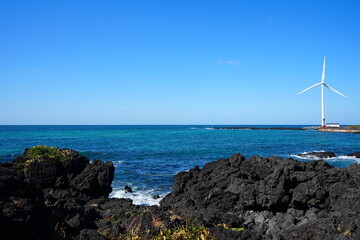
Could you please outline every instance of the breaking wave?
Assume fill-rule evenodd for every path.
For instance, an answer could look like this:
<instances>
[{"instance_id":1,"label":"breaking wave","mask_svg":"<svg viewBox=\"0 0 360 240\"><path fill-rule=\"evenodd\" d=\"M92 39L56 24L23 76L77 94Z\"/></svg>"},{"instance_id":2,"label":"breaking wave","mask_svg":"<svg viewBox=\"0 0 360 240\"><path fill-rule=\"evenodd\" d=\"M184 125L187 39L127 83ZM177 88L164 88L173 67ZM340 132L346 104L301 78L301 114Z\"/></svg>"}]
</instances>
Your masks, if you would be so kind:
<instances>
[{"instance_id":1,"label":"breaking wave","mask_svg":"<svg viewBox=\"0 0 360 240\"><path fill-rule=\"evenodd\" d=\"M128 198L132 199L134 204L139 205L144 205L148 206L155 205L159 205L160 201L167 195L165 194L158 195L155 191L151 190L135 190L131 193L129 192L125 192L125 190L123 189L114 189L110 196L110 197L117 198Z\"/></svg>"},{"instance_id":2,"label":"breaking wave","mask_svg":"<svg viewBox=\"0 0 360 240\"><path fill-rule=\"evenodd\" d=\"M322 152L326 152L322 150L320 151L308 152L304 152L300 154L296 154L290 155L290 156L300 160L306 161L317 160L324 160L330 164L337 167L342 167L340 168L346 167L354 163L360 164L360 158L356 158L355 156L347 156L343 155L332 157L325 158L321 158L318 156L312 154L310 153Z\"/></svg>"}]
</instances>

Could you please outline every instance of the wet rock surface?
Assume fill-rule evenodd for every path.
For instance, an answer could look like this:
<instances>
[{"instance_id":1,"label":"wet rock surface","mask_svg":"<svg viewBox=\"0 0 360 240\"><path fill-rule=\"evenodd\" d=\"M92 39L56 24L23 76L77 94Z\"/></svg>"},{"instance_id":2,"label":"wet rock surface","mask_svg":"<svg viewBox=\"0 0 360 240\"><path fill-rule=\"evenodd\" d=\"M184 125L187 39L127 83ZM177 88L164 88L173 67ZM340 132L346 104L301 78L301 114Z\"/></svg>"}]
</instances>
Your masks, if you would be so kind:
<instances>
[{"instance_id":1,"label":"wet rock surface","mask_svg":"<svg viewBox=\"0 0 360 240\"><path fill-rule=\"evenodd\" d=\"M173 191L161 201L160 206L137 206L129 199L108 198L114 174L114 168L111 162L91 161L72 150L43 147L39 146L25 151L21 157L14 159L12 163L0 163L0 239L360 239L360 166L355 164L345 169L334 168L323 161L302 162L276 157L263 158L256 156L246 159L240 154L235 154L229 159L223 159L206 164L202 169L195 167L186 172L181 172L175 176Z\"/></svg>"},{"instance_id":2,"label":"wet rock surface","mask_svg":"<svg viewBox=\"0 0 360 240\"><path fill-rule=\"evenodd\" d=\"M336 157L336 154L332 152L320 151L317 151L315 152L302 153L296 155L299 157L303 157L317 159L324 159Z\"/></svg>"},{"instance_id":3,"label":"wet rock surface","mask_svg":"<svg viewBox=\"0 0 360 240\"><path fill-rule=\"evenodd\" d=\"M346 154L346 156L350 156L358 158L360 158L360 152L356 152L352 153Z\"/></svg>"}]
</instances>

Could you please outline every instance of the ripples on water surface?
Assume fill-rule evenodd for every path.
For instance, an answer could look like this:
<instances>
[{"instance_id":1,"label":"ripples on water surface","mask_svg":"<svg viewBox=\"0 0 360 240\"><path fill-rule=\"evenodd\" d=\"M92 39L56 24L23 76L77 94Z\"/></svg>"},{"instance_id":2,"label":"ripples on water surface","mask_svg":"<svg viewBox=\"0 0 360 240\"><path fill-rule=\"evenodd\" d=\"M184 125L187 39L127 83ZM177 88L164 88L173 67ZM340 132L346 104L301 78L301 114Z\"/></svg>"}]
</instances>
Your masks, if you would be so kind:
<instances>
[{"instance_id":1,"label":"ripples on water surface","mask_svg":"<svg viewBox=\"0 0 360 240\"><path fill-rule=\"evenodd\" d=\"M173 177L177 172L189 169L196 165L202 166L206 163L221 158L227 158L238 151L246 157L254 155L259 155L263 157L275 155L287 158L299 153L315 151L332 151L340 157L327 160L330 164L340 167L344 167L359 161L355 158L343 157L344 154L360 151L360 134L332 133L326 133L315 131L277 130L220 130L210 129L214 126L0 126L0 161L9 161L22 153L23 149L38 145L56 146L60 148L70 148L78 151L92 160L97 159L112 161L116 168L115 178L113 182L113 196L120 197L129 196L138 204L144 203L153 204L159 201L151 198L152 195L163 195L171 190ZM134 190L133 195L125 194L122 190L125 185L131 186ZM271 126L256 126L260 127L273 127Z\"/></svg>"}]
</instances>

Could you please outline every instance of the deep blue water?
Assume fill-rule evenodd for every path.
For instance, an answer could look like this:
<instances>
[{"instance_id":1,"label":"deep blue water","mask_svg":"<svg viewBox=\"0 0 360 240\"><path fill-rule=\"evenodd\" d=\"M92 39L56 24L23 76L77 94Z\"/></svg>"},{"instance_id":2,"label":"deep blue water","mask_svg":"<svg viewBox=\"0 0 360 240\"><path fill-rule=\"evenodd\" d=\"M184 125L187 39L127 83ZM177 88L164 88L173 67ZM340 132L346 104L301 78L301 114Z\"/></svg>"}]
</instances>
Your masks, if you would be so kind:
<instances>
[{"instance_id":1,"label":"deep blue water","mask_svg":"<svg viewBox=\"0 0 360 240\"><path fill-rule=\"evenodd\" d=\"M190 126L176 125L174 126L0 126L0 161L9 161L15 157L22 154L23 149L38 145L55 146L61 148L70 148L80 152L91 160L97 159L112 161L116 168L115 178L113 184L113 196L125 196L133 198L136 203L156 203L150 196L158 194L163 195L171 190L173 177L177 172L189 169L196 165L202 166L208 162L223 158L227 158L238 151L246 157L254 155L267 156L279 156L287 158L299 153L324 150L335 152L339 157L327 160L330 164L340 167L345 167L358 162L356 158L343 157L344 154L360 151L360 134L332 133L326 133L315 131L277 130L219 130L211 129L214 125L204 126ZM122 190L126 184L134 189L134 194L126 195ZM255 126L259 127L276 127L274 126Z\"/></svg>"}]
</instances>

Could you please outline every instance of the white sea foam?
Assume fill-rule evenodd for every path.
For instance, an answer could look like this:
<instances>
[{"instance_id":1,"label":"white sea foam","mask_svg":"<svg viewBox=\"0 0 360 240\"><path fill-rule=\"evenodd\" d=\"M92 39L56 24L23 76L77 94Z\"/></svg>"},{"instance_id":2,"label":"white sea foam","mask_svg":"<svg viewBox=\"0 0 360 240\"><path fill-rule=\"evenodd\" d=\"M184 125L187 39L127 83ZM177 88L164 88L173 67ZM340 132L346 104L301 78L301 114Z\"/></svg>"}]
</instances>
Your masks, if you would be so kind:
<instances>
[{"instance_id":1,"label":"white sea foam","mask_svg":"<svg viewBox=\"0 0 360 240\"><path fill-rule=\"evenodd\" d=\"M123 161L113 161L113 163L115 167L120 167L118 166L122 165Z\"/></svg>"},{"instance_id":2,"label":"white sea foam","mask_svg":"<svg viewBox=\"0 0 360 240\"><path fill-rule=\"evenodd\" d=\"M305 152L301 153L301 155L295 154L289 156L293 157L306 160L322 160L322 159L331 161L335 161L340 159L343 160L353 160L359 163L360 163L360 159L355 157L356 156L338 156L326 158L319 158L318 156L310 154L310 153L319 152L327 152L323 150L319 150L321 151Z\"/></svg>"},{"instance_id":3,"label":"white sea foam","mask_svg":"<svg viewBox=\"0 0 360 240\"><path fill-rule=\"evenodd\" d=\"M335 157L327 159L325 159L331 161L329 162L334 161L336 161L340 159L341 160L349 161L353 161L357 163L360 163L360 159L355 157L356 156L338 156L336 157Z\"/></svg>"},{"instance_id":4,"label":"white sea foam","mask_svg":"<svg viewBox=\"0 0 360 240\"><path fill-rule=\"evenodd\" d=\"M117 198L128 198L132 199L134 204L139 205L150 205L148 206L155 205L159 205L159 203L163 198L166 194L164 194L160 195L160 198L155 199L153 195L157 195L154 191L150 190L140 191L142 190L135 190L131 193L127 192L127 193L122 189L114 189L110 196L110 197Z\"/></svg>"},{"instance_id":5,"label":"white sea foam","mask_svg":"<svg viewBox=\"0 0 360 240\"><path fill-rule=\"evenodd\" d=\"M290 155L291 157L300 158L298 159L313 160L321 160L322 158L317 157L319 156L313 155L310 153L326 152L323 150L318 150L320 151L304 152L300 154L296 154ZM325 158L328 159L330 158Z\"/></svg>"},{"instance_id":6,"label":"white sea foam","mask_svg":"<svg viewBox=\"0 0 360 240\"><path fill-rule=\"evenodd\" d=\"M356 156L338 156L337 158L348 160L355 160L360 161L360 159L355 157Z\"/></svg>"}]
</instances>

